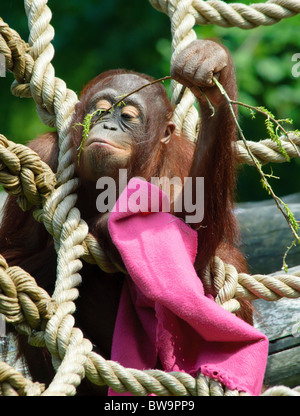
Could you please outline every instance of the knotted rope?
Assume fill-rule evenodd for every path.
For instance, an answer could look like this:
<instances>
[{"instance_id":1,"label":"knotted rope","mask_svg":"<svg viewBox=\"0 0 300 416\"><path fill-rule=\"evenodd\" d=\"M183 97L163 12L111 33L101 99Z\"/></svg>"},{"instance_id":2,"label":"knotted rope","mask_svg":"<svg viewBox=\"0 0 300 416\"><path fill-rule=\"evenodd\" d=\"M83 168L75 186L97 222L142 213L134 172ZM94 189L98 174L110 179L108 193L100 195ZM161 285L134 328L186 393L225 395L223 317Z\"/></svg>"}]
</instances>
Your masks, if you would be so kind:
<instances>
[{"instance_id":1,"label":"knotted rope","mask_svg":"<svg viewBox=\"0 0 300 416\"><path fill-rule=\"evenodd\" d=\"M17 266L9 267L4 259L0 254L0 312L6 316L6 321L15 325L18 332L31 336L34 329L34 333L31 344L36 346L46 345L40 341L41 338L37 331L44 329L45 325L54 314L56 308L55 303L46 291L38 287L33 277Z\"/></svg>"},{"instance_id":2,"label":"knotted rope","mask_svg":"<svg viewBox=\"0 0 300 416\"><path fill-rule=\"evenodd\" d=\"M46 198L53 191L56 181L55 175L46 163L43 162L38 155L26 146L19 145L7 140L4 136L0 134L0 182L5 190L10 194L18 197L18 203L23 210L27 210L33 206L42 206L43 202L42 198Z\"/></svg>"},{"instance_id":3,"label":"knotted rope","mask_svg":"<svg viewBox=\"0 0 300 416\"><path fill-rule=\"evenodd\" d=\"M57 186L45 200L42 212L38 215L54 238L58 256L57 281L52 299L55 305L55 311L45 326L43 339L53 358L53 364L57 373L49 388L42 394L49 395L57 394L66 395L76 394L76 388L85 375L96 384L106 384L118 391L129 391L136 395L153 393L158 394L204 394L207 390L208 380L200 376L196 379L182 373L166 373L155 370L144 372L125 369L116 363L107 361L93 352L91 343L83 338L82 332L74 326L73 314L75 309L74 301L78 296L77 287L81 280L79 273L82 266L80 258L87 253L83 247L88 235L88 229L75 206L77 196L75 192L78 185L71 154L70 138L69 134L74 107L77 101L77 94L67 89L64 82L55 77L51 62L54 52L51 42L55 32L50 24L51 13L46 0L25 0L25 7L28 18L30 31L29 48L24 42L18 51L9 53L6 48L7 60L17 61L7 68L23 75L18 76L12 87L14 94L27 97L31 95L37 104L37 112L44 123L50 126L56 126L58 131L60 152L58 161ZM173 46L175 54L195 37L192 28L199 18L192 10L197 2L177 0L165 4L172 22ZM190 138L194 137L197 123L195 111L191 107L193 99L187 89L180 104L190 116L184 118L179 110L175 115L177 127L184 130ZM5 41L10 34L7 25L0 24L0 49ZM214 386L210 391L217 391L226 395L221 386L216 389L216 382L209 381L210 385ZM6 377L1 385L2 391L12 392L10 388L4 389L8 382ZM231 270L230 279L222 278L230 286L234 285ZM250 291L252 296L259 292L253 283ZM270 291L283 293L283 289L271 286ZM11 38L12 45L16 43L17 34L13 32ZM221 292L219 302L227 298L227 294ZM35 392L40 395L42 387ZM294 14L300 11L295 9ZM200 2L208 4L213 2Z\"/></svg>"},{"instance_id":4,"label":"knotted rope","mask_svg":"<svg viewBox=\"0 0 300 416\"><path fill-rule=\"evenodd\" d=\"M19 372L15 370L7 364L2 362L0 366L0 396L34 396L41 395L45 388L43 384L38 383L34 383L27 379Z\"/></svg>"},{"instance_id":5,"label":"knotted rope","mask_svg":"<svg viewBox=\"0 0 300 416\"><path fill-rule=\"evenodd\" d=\"M62 330L56 335L59 342L59 351L55 352L61 357L65 357L53 384L45 391L44 395L63 394L75 394L75 386L80 383L78 373L72 371L77 364L73 360L83 361L82 373L96 385L107 385L119 392L130 392L135 395L147 395L152 392L158 395L238 395L237 391L232 392L222 386L218 382L208 379L202 375L195 379L184 373L167 373L157 370L141 371L133 369L127 369L117 363L106 360L99 355L89 351L88 341L82 339L81 332L74 327L70 333L69 322L64 321L65 334ZM231 310L229 302L235 301L234 296L252 300L258 298L269 300L276 300L282 297L295 298L300 296L300 272L292 276L282 275L271 277L262 275L250 276L246 274L238 274L235 268L222 262L219 258L215 258L211 268L206 270L203 282L207 290L213 287L217 294L216 301L225 308ZM26 284L15 286L13 281L14 269L20 268L8 268L3 258L1 264L6 274L4 280L2 268L0 271L0 293L6 293L6 299L10 298L14 300L20 298ZM46 311L43 316L47 318L53 314L56 307L47 294L42 291L43 308L37 308L40 303L39 296L31 296L36 307L28 308L26 319L30 322L36 322L35 317L36 309ZM44 346L42 334L47 335L40 329L33 332L30 337L31 344L37 346ZM6 310L0 310L8 316L13 316L11 323L24 322L24 314L19 317L19 313L11 313L9 304ZM70 346L75 336L77 344L79 337L82 355L78 357L78 348L73 350ZM39 325L35 323L28 328L21 327L22 332L30 333L34 327L38 329ZM30 277L34 293L38 292L34 279ZM281 391L279 386L272 394L277 394ZM287 394L287 389L283 388L282 394ZM63 379L59 378L62 371L64 375ZM53 347L55 351L56 344L53 339ZM19 280L23 282L24 276ZM12 373L6 373L8 377Z\"/></svg>"}]
</instances>

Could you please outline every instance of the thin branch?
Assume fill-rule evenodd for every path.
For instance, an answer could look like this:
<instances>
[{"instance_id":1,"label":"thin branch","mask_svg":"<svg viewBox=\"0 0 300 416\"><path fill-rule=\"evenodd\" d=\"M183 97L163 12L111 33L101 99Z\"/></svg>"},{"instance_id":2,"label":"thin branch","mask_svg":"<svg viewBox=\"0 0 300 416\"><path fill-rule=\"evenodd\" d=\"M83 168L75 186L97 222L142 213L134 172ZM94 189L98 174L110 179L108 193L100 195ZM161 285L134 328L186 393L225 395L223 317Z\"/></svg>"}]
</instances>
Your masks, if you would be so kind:
<instances>
[{"instance_id":1,"label":"thin branch","mask_svg":"<svg viewBox=\"0 0 300 416\"><path fill-rule=\"evenodd\" d=\"M239 101L235 101L231 100L231 104L239 105L252 110L261 114L265 116L272 122L276 125L276 136L278 130L281 130L291 144L294 148L299 158L300 154L294 142L290 139L289 134L283 127L280 123L279 121L290 122L290 120L277 120L270 112L265 109L261 107L257 107L249 105ZM283 150L282 148L281 146L281 150Z\"/></svg>"},{"instance_id":2,"label":"thin branch","mask_svg":"<svg viewBox=\"0 0 300 416\"><path fill-rule=\"evenodd\" d=\"M230 110L241 138L244 143L246 149L260 175L265 188L274 200L278 208L282 213L288 224L294 236L296 241L300 242L300 238L297 233L299 226L293 215L287 206L274 192L272 188L268 182L259 162L252 152L247 143L247 141L239 124L237 118L235 114L232 106L233 104L242 105L246 107L251 108L260 112L266 115L266 112L260 109L259 110L255 107L244 104L237 101L232 101L221 84L213 76L213 80L228 103L230 108ZM294 244L287 249L289 250ZM287 252L284 258L285 259Z\"/></svg>"},{"instance_id":3,"label":"thin branch","mask_svg":"<svg viewBox=\"0 0 300 416\"><path fill-rule=\"evenodd\" d=\"M144 89L145 88L160 82L164 82L166 80L171 79L171 76L165 76L165 77L157 79L146 84L121 97L122 98L115 103L108 109L103 112L95 121L95 123L99 121L102 117L111 112L112 108L113 109L120 104L124 102L123 101L132 95Z\"/></svg>"}]
</instances>

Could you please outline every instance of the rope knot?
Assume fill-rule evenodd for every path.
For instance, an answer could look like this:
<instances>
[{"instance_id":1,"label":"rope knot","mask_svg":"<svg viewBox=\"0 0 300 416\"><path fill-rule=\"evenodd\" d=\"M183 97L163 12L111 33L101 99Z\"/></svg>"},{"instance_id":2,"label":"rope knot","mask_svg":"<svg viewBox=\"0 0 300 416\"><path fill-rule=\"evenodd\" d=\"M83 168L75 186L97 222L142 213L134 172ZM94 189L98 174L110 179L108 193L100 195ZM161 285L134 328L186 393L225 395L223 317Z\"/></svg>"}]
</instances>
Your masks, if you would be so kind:
<instances>
[{"instance_id":1,"label":"rope knot","mask_svg":"<svg viewBox=\"0 0 300 416\"><path fill-rule=\"evenodd\" d=\"M16 144L8 140L2 135L0 135L0 180L6 192L19 198L18 202L22 210L27 210L34 206L42 206L43 199L48 197L55 187L56 181L55 175L47 164L43 162L35 152L27 147L20 144Z\"/></svg>"},{"instance_id":2,"label":"rope knot","mask_svg":"<svg viewBox=\"0 0 300 416\"><path fill-rule=\"evenodd\" d=\"M234 266L225 263L218 257L214 257L203 273L202 280L206 294L210 294L215 298L215 302L222 306L225 309L233 313L240 309L240 304L235 297L238 283L238 279L239 275L237 271Z\"/></svg>"},{"instance_id":3,"label":"rope knot","mask_svg":"<svg viewBox=\"0 0 300 416\"><path fill-rule=\"evenodd\" d=\"M48 321L54 314L56 309L55 303L44 289L38 287L33 277L18 266L9 267L4 258L0 255L0 313L3 313L6 317L7 322L12 323L17 326L19 331L30 335L33 329L37 330L44 327L44 323Z\"/></svg>"},{"instance_id":4,"label":"rope knot","mask_svg":"<svg viewBox=\"0 0 300 416\"><path fill-rule=\"evenodd\" d=\"M0 366L0 396L39 396L43 393L45 389L45 385L38 383L34 383L30 380L25 378L22 374L11 367L7 364L1 361Z\"/></svg>"}]
</instances>

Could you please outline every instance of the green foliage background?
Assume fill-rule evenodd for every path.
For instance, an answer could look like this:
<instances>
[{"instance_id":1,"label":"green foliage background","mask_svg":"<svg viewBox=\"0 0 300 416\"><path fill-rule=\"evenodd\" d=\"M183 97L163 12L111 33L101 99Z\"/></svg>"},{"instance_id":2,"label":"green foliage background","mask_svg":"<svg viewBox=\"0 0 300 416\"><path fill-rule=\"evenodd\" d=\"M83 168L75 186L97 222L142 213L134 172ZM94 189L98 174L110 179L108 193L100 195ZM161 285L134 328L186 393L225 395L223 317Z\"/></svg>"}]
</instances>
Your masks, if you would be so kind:
<instances>
[{"instance_id":1,"label":"green foliage background","mask_svg":"<svg viewBox=\"0 0 300 416\"><path fill-rule=\"evenodd\" d=\"M122 67L146 73L158 78L169 74L171 47L170 22L168 17L152 8L148 0L49 0L48 4L53 14L52 24L56 33L53 43L56 51L53 62L57 76L65 80L68 86L79 94L81 89L88 80L107 69ZM216 26L203 26L196 29L199 38L217 38L227 46L232 54L235 64L241 101L253 105L265 106L279 118L293 118L295 128L300 129L300 78L292 77L292 56L296 53L300 53L300 15L267 27L260 27L247 31L236 28L223 28ZM49 129L37 117L33 100L14 98L9 91L13 78L10 73L4 78L0 78L0 132L12 140L24 143ZM280 196L300 191L300 160L293 160L289 163L272 166L274 175L281 178L271 182L274 191ZM239 173L237 199L241 201L263 199L268 197L259 182L259 178L254 168L242 166ZM28 39L27 21L22 0L7 0L0 3L0 16L26 40ZM240 109L240 123L248 140L259 140L267 137L262 118L258 117L253 122L247 110Z\"/></svg>"}]
</instances>

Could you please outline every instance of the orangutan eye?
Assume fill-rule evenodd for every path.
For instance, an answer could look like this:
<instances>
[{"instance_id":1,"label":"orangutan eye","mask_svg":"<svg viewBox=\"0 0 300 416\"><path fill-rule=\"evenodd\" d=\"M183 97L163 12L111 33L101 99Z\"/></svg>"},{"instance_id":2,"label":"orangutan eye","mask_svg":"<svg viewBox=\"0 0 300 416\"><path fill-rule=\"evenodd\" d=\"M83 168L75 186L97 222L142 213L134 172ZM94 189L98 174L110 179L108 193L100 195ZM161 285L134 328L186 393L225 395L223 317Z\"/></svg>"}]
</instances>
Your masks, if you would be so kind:
<instances>
[{"instance_id":1,"label":"orangutan eye","mask_svg":"<svg viewBox=\"0 0 300 416\"><path fill-rule=\"evenodd\" d=\"M106 111L110 109L111 107L111 103L109 101L102 99L97 102L96 107L97 109Z\"/></svg>"},{"instance_id":2,"label":"orangutan eye","mask_svg":"<svg viewBox=\"0 0 300 416\"><path fill-rule=\"evenodd\" d=\"M139 110L135 107L131 105L129 105L122 108L122 117L131 121L132 122L139 122Z\"/></svg>"}]
</instances>

